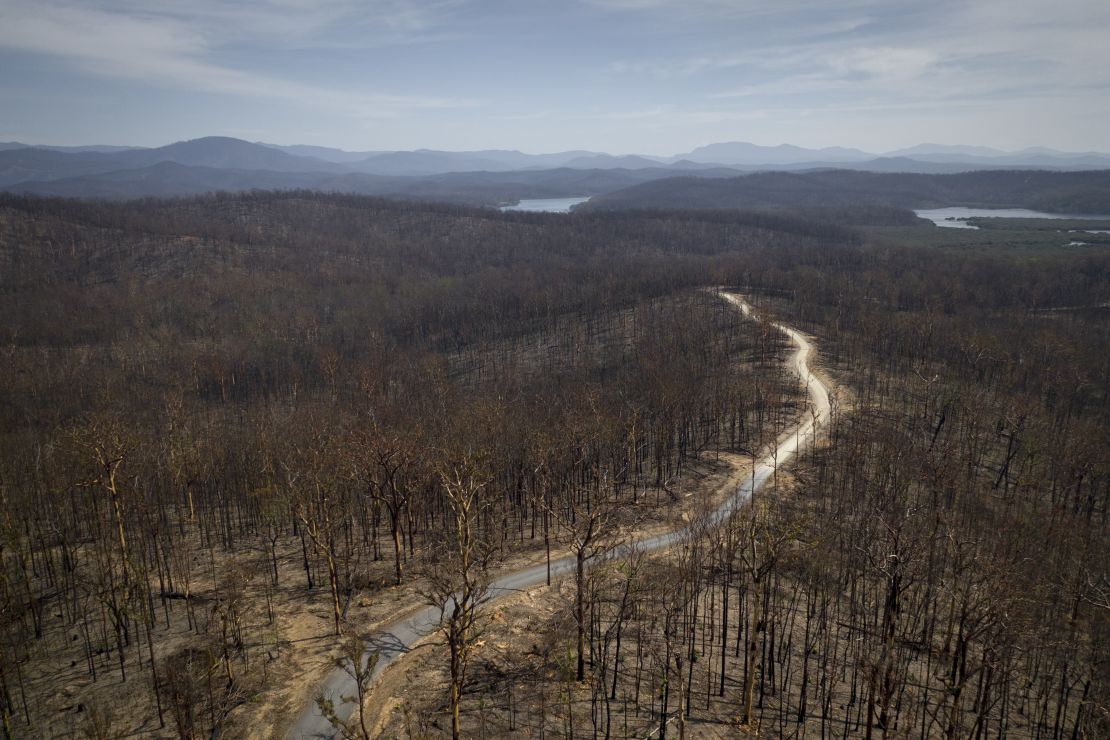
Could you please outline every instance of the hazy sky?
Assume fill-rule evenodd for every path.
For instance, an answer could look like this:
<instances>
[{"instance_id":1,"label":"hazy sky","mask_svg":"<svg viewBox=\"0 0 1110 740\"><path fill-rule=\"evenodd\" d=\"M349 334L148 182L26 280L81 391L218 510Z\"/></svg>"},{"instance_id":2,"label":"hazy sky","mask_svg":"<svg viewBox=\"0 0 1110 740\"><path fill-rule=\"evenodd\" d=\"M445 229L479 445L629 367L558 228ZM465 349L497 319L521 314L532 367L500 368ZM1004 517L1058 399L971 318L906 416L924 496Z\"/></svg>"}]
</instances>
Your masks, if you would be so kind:
<instances>
[{"instance_id":1,"label":"hazy sky","mask_svg":"<svg viewBox=\"0 0 1110 740\"><path fill-rule=\"evenodd\" d=\"M362 150L513 148L534 152L579 148L669 155L715 141L744 140L762 144L845 145L879 152L923 142L980 144L1006 148L1040 145L1072 150L1110 150L1110 1L1102 0L320 0L0 0L0 139L53 144L99 143L157 145L214 133L277 143L308 143Z\"/></svg>"}]
</instances>

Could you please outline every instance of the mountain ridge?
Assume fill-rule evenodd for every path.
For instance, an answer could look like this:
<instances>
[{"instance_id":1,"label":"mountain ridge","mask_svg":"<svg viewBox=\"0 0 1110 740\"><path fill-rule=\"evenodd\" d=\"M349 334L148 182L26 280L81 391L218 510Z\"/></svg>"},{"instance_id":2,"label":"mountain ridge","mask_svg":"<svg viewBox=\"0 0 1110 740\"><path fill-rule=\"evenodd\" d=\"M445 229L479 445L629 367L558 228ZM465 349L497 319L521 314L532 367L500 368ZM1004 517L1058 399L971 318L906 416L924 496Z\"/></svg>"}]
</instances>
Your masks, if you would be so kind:
<instances>
[{"instance_id":1,"label":"mountain ridge","mask_svg":"<svg viewBox=\"0 0 1110 740\"><path fill-rule=\"evenodd\" d=\"M281 146L214 135L152 148L106 147L41 147L12 142L0 144L0 188L14 192L95 197L137 197L234 189L352 188L352 192L397 193L420 197L444 197L488 204L525 197L562 197L590 195L679 174L710 178L756 172L815 172L840 169L878 173L949 174L974 171L1033 169L1041 171L1110 170L1110 156L1095 152L1069 153L1041 148L1009 153L980 146L923 144L888 155L871 155L861 150L836 147L813 149L784 144L770 148L741 141L710 144L688 153L666 157L618 155L582 150L534 154L504 148L457 152L429 149L406 151L353 151L305 145ZM468 200L460 191L463 181L478 185L481 193ZM446 190L437 185L445 175L457 175ZM411 182L422 178L428 181L418 186ZM728 162L708 161L720 157Z\"/></svg>"}]
</instances>

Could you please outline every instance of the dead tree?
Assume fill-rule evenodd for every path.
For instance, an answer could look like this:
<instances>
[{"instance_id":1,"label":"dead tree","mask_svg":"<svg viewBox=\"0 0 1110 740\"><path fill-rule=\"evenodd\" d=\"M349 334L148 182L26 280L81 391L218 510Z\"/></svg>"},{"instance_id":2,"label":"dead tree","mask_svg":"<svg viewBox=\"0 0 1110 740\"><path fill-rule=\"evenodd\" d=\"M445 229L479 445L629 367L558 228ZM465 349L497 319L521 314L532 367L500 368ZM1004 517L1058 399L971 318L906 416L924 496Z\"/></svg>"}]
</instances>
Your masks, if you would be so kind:
<instances>
[{"instance_id":1,"label":"dead tree","mask_svg":"<svg viewBox=\"0 0 1110 740\"><path fill-rule=\"evenodd\" d=\"M439 621L449 656L452 737L456 740L461 737L460 706L468 662L479 633L489 586L488 568L494 549L479 533L479 515L484 505L482 494L490 479L479 459L471 452L467 451L453 461L444 463L439 470L439 478L446 500L451 528L447 533L442 544L432 553L426 573L428 584L421 590L426 602L440 610Z\"/></svg>"}]
</instances>

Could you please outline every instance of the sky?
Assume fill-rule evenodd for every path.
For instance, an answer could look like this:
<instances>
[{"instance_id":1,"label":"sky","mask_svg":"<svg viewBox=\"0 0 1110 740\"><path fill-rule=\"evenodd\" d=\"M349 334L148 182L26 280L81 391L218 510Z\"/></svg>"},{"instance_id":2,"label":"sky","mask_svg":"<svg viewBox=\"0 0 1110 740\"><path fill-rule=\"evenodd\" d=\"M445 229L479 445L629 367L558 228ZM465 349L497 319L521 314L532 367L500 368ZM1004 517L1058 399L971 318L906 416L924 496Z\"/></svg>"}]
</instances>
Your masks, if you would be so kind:
<instances>
[{"instance_id":1,"label":"sky","mask_svg":"<svg viewBox=\"0 0 1110 740\"><path fill-rule=\"evenodd\" d=\"M1072 151L1110 151L1110 2L1104 0L413 0L0 0L0 141L61 145L98 144L158 145L212 134L280 144L312 144L358 150L506 148L536 153L576 149L669 156L717 141L852 147L880 153L924 142L983 145L1006 149L1043 146Z\"/></svg>"}]
</instances>

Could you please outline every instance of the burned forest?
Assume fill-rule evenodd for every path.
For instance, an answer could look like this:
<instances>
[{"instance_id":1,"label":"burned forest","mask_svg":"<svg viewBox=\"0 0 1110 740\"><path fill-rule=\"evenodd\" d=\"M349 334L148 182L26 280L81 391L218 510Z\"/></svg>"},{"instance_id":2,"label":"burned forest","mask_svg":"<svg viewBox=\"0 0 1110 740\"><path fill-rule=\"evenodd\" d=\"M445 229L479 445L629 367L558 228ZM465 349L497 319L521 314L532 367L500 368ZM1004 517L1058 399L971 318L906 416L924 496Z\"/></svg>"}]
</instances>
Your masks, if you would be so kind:
<instances>
[{"instance_id":1,"label":"burned forest","mask_svg":"<svg viewBox=\"0 0 1110 740\"><path fill-rule=\"evenodd\" d=\"M857 225L861 208L524 213L291 190L113 202L0 195L0 730L4 737L297 738L309 717L334 737L799 738L1108 738L1110 733L1110 258L1104 252L1012 254L910 247ZM813 382L829 391L827 412L814 400ZM889 207L880 215L913 222L913 214ZM421 614L421 635L401 634Z\"/></svg>"}]
</instances>

